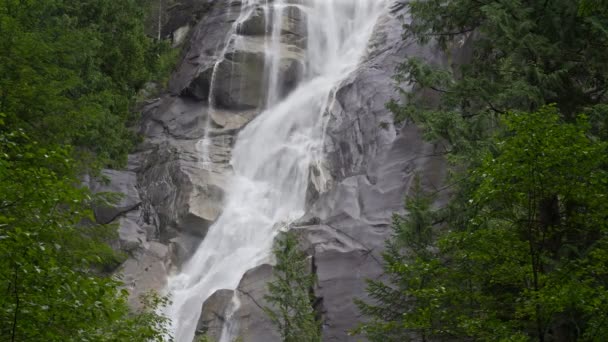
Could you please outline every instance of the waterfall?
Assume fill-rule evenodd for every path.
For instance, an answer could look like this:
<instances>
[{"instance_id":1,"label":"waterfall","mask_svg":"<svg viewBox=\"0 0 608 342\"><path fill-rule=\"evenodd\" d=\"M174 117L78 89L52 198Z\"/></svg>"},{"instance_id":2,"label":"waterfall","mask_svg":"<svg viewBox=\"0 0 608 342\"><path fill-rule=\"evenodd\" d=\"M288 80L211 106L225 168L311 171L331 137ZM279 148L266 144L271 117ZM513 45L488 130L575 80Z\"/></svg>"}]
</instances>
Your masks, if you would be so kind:
<instances>
[{"instance_id":1,"label":"waterfall","mask_svg":"<svg viewBox=\"0 0 608 342\"><path fill-rule=\"evenodd\" d=\"M239 133L232 154L231 164L233 171L222 213L213 225L193 256L181 268L181 272L169 278L167 289L173 303L165 313L172 319L174 338L176 342L192 342L203 302L218 289L235 289L244 273L248 270L270 260L273 240L278 231L287 224L304 214L310 166L318 162L321 155L323 132L323 116L333 96L333 91L358 65L365 53L374 25L386 4L381 0L311 0L289 1L243 0L243 12L251 13L251 6L260 6L272 24L265 46L267 100L265 109ZM288 6L295 7L304 14L307 35L301 80L286 98L278 88L280 84L281 55L285 52L281 40L283 17Z\"/></svg>"}]
</instances>

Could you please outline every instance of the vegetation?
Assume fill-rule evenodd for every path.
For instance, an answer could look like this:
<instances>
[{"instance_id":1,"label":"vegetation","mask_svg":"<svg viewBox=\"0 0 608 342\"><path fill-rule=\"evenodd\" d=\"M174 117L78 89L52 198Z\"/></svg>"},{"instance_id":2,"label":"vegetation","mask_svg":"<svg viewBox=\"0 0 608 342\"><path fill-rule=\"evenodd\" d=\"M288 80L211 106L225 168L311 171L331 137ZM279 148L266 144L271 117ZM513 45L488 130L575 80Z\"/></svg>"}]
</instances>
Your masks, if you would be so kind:
<instances>
[{"instance_id":1,"label":"vegetation","mask_svg":"<svg viewBox=\"0 0 608 342\"><path fill-rule=\"evenodd\" d=\"M607 116L608 66L603 58L608 52L607 2L603 1L538 1L504 0L495 1L429 0L408 3L413 20L405 25L405 38L435 44L444 49L450 60L449 66L429 65L418 59L408 59L402 64L396 79L414 87L414 93L403 92L405 102L388 104L398 117L412 121L423 128L427 138L435 142L450 163L450 203L444 208L432 208L433 199L418 186L407 200L408 216L394 218L394 235L388 242L384 259L386 279L370 281L368 291L372 300L357 303L368 320L356 330L373 341L445 340L516 341L602 341L608 339L606 319L608 315L608 231ZM457 52L471 48L470 56Z\"/></svg>"},{"instance_id":2,"label":"vegetation","mask_svg":"<svg viewBox=\"0 0 608 342\"><path fill-rule=\"evenodd\" d=\"M126 156L136 139L126 126L136 118L131 111L135 94L146 82L161 75L168 66L167 62L161 63L169 48L163 43L156 43L144 34L143 19L144 13L134 0L121 1L107 0L82 1L68 0L38 0L28 1L6 0L0 6L0 112L4 114L7 129L22 129L43 144L72 145L78 161L90 168L105 164L119 165L126 161Z\"/></svg>"},{"instance_id":3,"label":"vegetation","mask_svg":"<svg viewBox=\"0 0 608 342\"><path fill-rule=\"evenodd\" d=\"M167 45L144 36L142 10L134 0L33 0L27 1L7 0L0 3L0 289L0 341L162 341L167 327L166 319L155 312L167 301L152 294L143 298L143 310L137 314L130 312L121 283L106 275L120 260L106 243L113 237L115 228L95 224L91 211L92 204L109 199L93 195L81 185L82 172L94 172L104 165L119 165L126 161L126 154L137 139L126 127L137 118L132 112L137 91L148 81L161 78L167 67Z\"/></svg>"},{"instance_id":4,"label":"vegetation","mask_svg":"<svg viewBox=\"0 0 608 342\"><path fill-rule=\"evenodd\" d=\"M132 339L137 341L160 340L165 330L165 318L155 314L153 310L164 303L163 299L152 297L146 299L144 313L131 316L126 303L127 292L120 289L121 283L102 274L103 269L116 263L116 256L106 242L112 237L112 227L101 226L92 223L91 203L98 200L82 187L75 186L78 173L69 148L51 148L33 141L22 131L0 132L0 186L2 193L0 204L0 286L4 294L0 299L0 339L8 341L114 341Z\"/></svg>"},{"instance_id":5,"label":"vegetation","mask_svg":"<svg viewBox=\"0 0 608 342\"><path fill-rule=\"evenodd\" d=\"M608 194L608 173L602 168L607 162L607 144L595 142L587 136L590 127L583 118L574 124L561 123L554 107L548 107L534 113L508 115L506 120L509 136L497 139L498 156L487 153L480 167L469 172L476 187L468 193L470 211L458 219L466 223L450 222L445 232L434 242L432 223L437 214L430 209L430 199L422 194L419 186L406 204L411 214L407 218L397 217L395 221L395 236L389 241L384 260L389 282L371 281L369 293L377 302L372 304L359 302L360 308L373 320L360 328L374 341L385 339L400 341L415 337L425 340L472 337L477 340L527 340L534 337L547 340L603 340L608 337L603 320L608 313L606 282L608 259L608 206L605 199Z\"/></svg>"},{"instance_id":6,"label":"vegetation","mask_svg":"<svg viewBox=\"0 0 608 342\"><path fill-rule=\"evenodd\" d=\"M268 284L269 292L266 298L270 305L264 309L280 333L283 341L288 342L321 342L321 336L320 323L313 308L314 298L312 291L316 281L314 276L311 272L308 259L305 254L298 249L298 241L294 232L288 232L279 238L274 251L277 263L274 269L274 275L275 279Z\"/></svg>"}]
</instances>

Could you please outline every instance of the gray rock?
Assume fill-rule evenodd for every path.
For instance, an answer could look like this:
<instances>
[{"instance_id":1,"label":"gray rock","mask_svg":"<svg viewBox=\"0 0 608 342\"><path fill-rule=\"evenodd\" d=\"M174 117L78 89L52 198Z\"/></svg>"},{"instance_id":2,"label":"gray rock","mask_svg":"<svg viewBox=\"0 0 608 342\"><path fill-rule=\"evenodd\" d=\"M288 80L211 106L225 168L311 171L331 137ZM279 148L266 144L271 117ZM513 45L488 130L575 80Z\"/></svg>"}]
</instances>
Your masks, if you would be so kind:
<instances>
[{"instance_id":1,"label":"gray rock","mask_svg":"<svg viewBox=\"0 0 608 342\"><path fill-rule=\"evenodd\" d=\"M165 38L170 37L173 39L174 45L177 41L175 34L177 31L194 23L208 12L213 5L213 2L192 0L170 0L163 3L165 5L162 25L161 36ZM155 31L152 35L157 33Z\"/></svg>"},{"instance_id":2,"label":"gray rock","mask_svg":"<svg viewBox=\"0 0 608 342\"><path fill-rule=\"evenodd\" d=\"M277 342L281 341L280 337L275 327L262 308L270 305L263 297L268 293L267 286L267 282L273 280L272 273L272 265L264 264L249 271L244 275L237 289L237 293L240 305L237 311L232 314L231 321L237 326L232 329L239 332L237 336L248 342Z\"/></svg>"},{"instance_id":3,"label":"gray rock","mask_svg":"<svg viewBox=\"0 0 608 342\"><path fill-rule=\"evenodd\" d=\"M256 51L238 50L234 49L226 54L224 59L218 65L216 71L215 82L212 86L212 96L215 107L242 110L260 108L265 102L266 95L264 91L264 81L265 59L264 54Z\"/></svg>"},{"instance_id":4,"label":"gray rock","mask_svg":"<svg viewBox=\"0 0 608 342\"><path fill-rule=\"evenodd\" d=\"M207 65L207 68L201 70L193 79L186 89L182 90L182 95L195 98L200 101L204 102L208 104L210 97L211 84L215 68L215 64Z\"/></svg>"},{"instance_id":5,"label":"gray rock","mask_svg":"<svg viewBox=\"0 0 608 342\"><path fill-rule=\"evenodd\" d=\"M172 33L172 47L175 48L183 44L187 36L191 29L190 25L186 25L179 28Z\"/></svg>"},{"instance_id":6,"label":"gray rock","mask_svg":"<svg viewBox=\"0 0 608 342\"><path fill-rule=\"evenodd\" d=\"M234 295L234 290L218 290L208 298L202 306L201 315L196 330L198 335L205 335L213 341L219 341L221 336L222 330L226 321L226 314L229 309Z\"/></svg>"},{"instance_id":7,"label":"gray rock","mask_svg":"<svg viewBox=\"0 0 608 342\"><path fill-rule=\"evenodd\" d=\"M306 21L307 20L305 12L303 12L301 8L297 6L286 6L283 11L281 29L281 34L284 41L289 44L302 48L306 47L307 28Z\"/></svg>"},{"instance_id":8,"label":"gray rock","mask_svg":"<svg viewBox=\"0 0 608 342\"><path fill-rule=\"evenodd\" d=\"M118 219L118 227L119 248L126 252L131 252L143 246L147 240L147 230L139 224L140 214L138 211L132 211L123 216Z\"/></svg>"},{"instance_id":9,"label":"gray rock","mask_svg":"<svg viewBox=\"0 0 608 342\"><path fill-rule=\"evenodd\" d=\"M121 245L131 251L132 257L122 266L123 276L134 298L147 289L162 289L171 263L181 263L189 257L221 210L230 168L230 155L236 133L259 113L268 95L264 93L264 41L269 34L263 14L258 8L239 26L237 39L227 39L240 8L240 1L213 1L200 19L192 27L184 56L169 85L169 94L145 105L141 132L146 138L129 162L130 179L140 181L120 190L132 194L123 206L104 216L105 220L120 217ZM302 234L303 246L312 257L319 282L314 294L322 301L323 341L354 341L348 333L361 319L352 298L366 298L364 278L378 278L382 272L380 256L390 232L391 217L394 212L404 213L403 201L417 172L421 174L424 187L429 190L439 189L446 169L443 161L434 155L434 146L423 142L418 128L408 123L396 123L384 103L398 96L392 80L395 68L406 56L420 56L431 62L444 63L442 56L435 51L402 40L400 16L404 9L394 6L394 11L382 17L376 27L367 57L359 68L341 84L326 115L325 162L312 168L308 195L308 213L293 226ZM203 307L201 329L206 328L214 337L223 327L223 320L230 316L228 329L239 331L245 342L271 342L281 340L262 308L266 305L267 282L272 279L272 266L263 265L246 272L236 291L240 306L235 312L228 311L230 292L221 291L209 298ZM304 13L296 6L286 6L282 20L281 62L279 83L285 97L297 83L304 68L301 63L307 35L303 28ZM137 211L130 212L135 202L140 203ZM182 21L170 33L186 24ZM210 111L209 99L216 108ZM139 188L141 195L134 196Z\"/></svg>"},{"instance_id":10,"label":"gray rock","mask_svg":"<svg viewBox=\"0 0 608 342\"><path fill-rule=\"evenodd\" d=\"M120 200L115 204L101 205L94 208L95 218L98 223L106 224L111 222L120 215L134 209L142 203L137 188L137 176L135 172L127 171L120 171L107 169L102 171L102 178L107 178L107 183L102 180L98 180L93 182L90 187L93 193L114 193L121 196Z\"/></svg>"},{"instance_id":11,"label":"gray rock","mask_svg":"<svg viewBox=\"0 0 608 342\"><path fill-rule=\"evenodd\" d=\"M171 254L172 259L172 263L176 265L180 265L194 254L198 246L200 241L199 237L190 235L186 233L182 233L169 241L169 247Z\"/></svg>"},{"instance_id":12,"label":"gray rock","mask_svg":"<svg viewBox=\"0 0 608 342\"><path fill-rule=\"evenodd\" d=\"M284 7L281 16L281 29L280 33L282 39L285 43L304 48L307 34L305 21L306 19L305 13L297 6L290 5ZM275 21L276 14L272 8L270 13L265 13L264 8L260 6L254 9L248 17L238 24L237 29L238 34L246 36L271 36Z\"/></svg>"},{"instance_id":13,"label":"gray rock","mask_svg":"<svg viewBox=\"0 0 608 342\"><path fill-rule=\"evenodd\" d=\"M140 308L140 296L152 291L159 293L166 285L166 281L170 264L169 250L167 246L156 242L150 242L147 246L135 255L129 258L121 267L118 272L118 276L123 282L130 293L129 298L129 303L131 307Z\"/></svg>"},{"instance_id":14,"label":"gray rock","mask_svg":"<svg viewBox=\"0 0 608 342\"><path fill-rule=\"evenodd\" d=\"M267 23L264 8L257 6L251 13L248 18L247 18L237 25L237 33L241 35L250 36L264 36L270 33L270 23Z\"/></svg>"},{"instance_id":15,"label":"gray rock","mask_svg":"<svg viewBox=\"0 0 608 342\"><path fill-rule=\"evenodd\" d=\"M142 175L142 182L146 199L156 208L160 222L161 230L161 238L167 240L176 236L178 232L183 232L203 238L211 224L218 216L223 202L224 190L226 186L226 175L205 169L194 140L177 143L169 140L148 156L146 169Z\"/></svg>"},{"instance_id":16,"label":"gray rock","mask_svg":"<svg viewBox=\"0 0 608 342\"><path fill-rule=\"evenodd\" d=\"M267 81L266 76L267 59L265 52L266 44L264 38L237 36L230 44L223 59L218 65L213 78L214 82L211 88L213 102L216 107L237 110L261 108L264 104L268 96L265 85ZM283 96L289 93L303 74L303 51L295 45L282 44L281 47L278 71L279 89L282 90Z\"/></svg>"},{"instance_id":17,"label":"gray rock","mask_svg":"<svg viewBox=\"0 0 608 342\"><path fill-rule=\"evenodd\" d=\"M315 254L315 260L318 283L318 287L315 291L316 295L323 298L323 320L322 341L361 341L360 337L355 338L349 335L348 331L353 329L360 321L360 314L350 295L355 294L365 294L365 279L376 279L382 274L382 270L374 258L364 251L352 251L346 253L334 250L326 250ZM356 296L361 299L368 299L364 296Z\"/></svg>"},{"instance_id":18,"label":"gray rock","mask_svg":"<svg viewBox=\"0 0 608 342\"><path fill-rule=\"evenodd\" d=\"M384 106L389 100L398 96L392 78L395 68L407 56L415 55L442 62L435 52L402 41L399 13L386 14L378 23L370 44L372 48L366 60L337 90L334 104L327 112L328 120L325 144L326 163L312 171L308 197L310 205L308 212L296 225L305 238L308 252L313 257L319 285L314 294L323 300L323 341L343 341L364 340L349 335L348 331L356 327L362 318L353 302L354 298L366 299L365 280L378 278L382 275L381 254L389 234L393 212L404 213L403 204L415 174L419 173L427 190L436 191L441 185L445 168L442 159L434 156L434 146L424 142L417 127L409 124L394 124L393 115ZM265 324L257 322L250 325Z\"/></svg>"},{"instance_id":19,"label":"gray rock","mask_svg":"<svg viewBox=\"0 0 608 342\"><path fill-rule=\"evenodd\" d=\"M404 213L403 200L409 191L415 174L421 174L424 188L434 192L440 187L444 176L445 166L442 158L434 156L434 146L424 142L418 128L410 124L396 125L390 112L384 106L391 98L399 98L391 79L397 65L406 56L418 55L431 61L440 59L436 53L402 41L398 12L381 18L377 26L370 46L374 47L365 62L337 91L335 104L329 111L326 145L326 167L330 176L329 190L320 194L305 217L320 219L320 224L301 227L310 244L309 251L314 257L319 284L315 294L324 299L324 318L323 341L351 341L348 331L356 327L362 318L353 302L354 298L366 299L365 278L377 279L382 273L380 254L384 248L385 241L390 235L390 226L393 213ZM318 180L311 179L311 183L319 187Z\"/></svg>"},{"instance_id":20,"label":"gray rock","mask_svg":"<svg viewBox=\"0 0 608 342\"><path fill-rule=\"evenodd\" d=\"M211 1L205 13L192 29L190 40L178 69L173 73L169 82L169 91L173 94L181 94L192 82L199 74L203 73L214 65L221 55L228 42L227 38L232 29L233 23L238 17L240 10L241 1L233 1L229 2L221 1ZM181 23L175 28L183 26Z\"/></svg>"}]
</instances>

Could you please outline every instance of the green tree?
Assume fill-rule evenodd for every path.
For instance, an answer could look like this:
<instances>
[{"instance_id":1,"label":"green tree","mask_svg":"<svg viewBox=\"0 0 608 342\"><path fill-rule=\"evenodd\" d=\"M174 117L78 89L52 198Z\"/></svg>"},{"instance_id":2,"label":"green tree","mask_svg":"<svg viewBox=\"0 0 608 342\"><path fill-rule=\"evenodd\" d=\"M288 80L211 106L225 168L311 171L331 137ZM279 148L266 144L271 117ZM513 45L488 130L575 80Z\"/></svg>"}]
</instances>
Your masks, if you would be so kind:
<instances>
[{"instance_id":1,"label":"green tree","mask_svg":"<svg viewBox=\"0 0 608 342\"><path fill-rule=\"evenodd\" d=\"M100 272L107 264L115 264L117 259L106 242L113 235L112 228L92 223L91 203L96 200L86 189L78 186L77 169L70 158L71 152L68 148L51 147L34 142L22 131L0 132L0 242L0 288L4 294L0 298L0 339L4 341L161 341L166 329L166 319L153 311L166 301L155 296L147 298L142 314L133 314L128 310L126 290L120 290L121 284Z\"/></svg>"},{"instance_id":2,"label":"green tree","mask_svg":"<svg viewBox=\"0 0 608 342\"><path fill-rule=\"evenodd\" d=\"M393 234L386 244L386 250L383 254L385 277L379 280L369 280L367 289L371 302L356 299L356 304L368 320L353 331L357 334L363 334L371 341L402 341L415 340L428 341L429 337L434 335L444 319L439 311L435 311L431 301L433 296L427 292L429 288L433 288L441 277L442 266L437 259L436 251L433 247L435 240L434 213L432 209L433 196L426 194L423 190L419 176L416 176L411 195L407 197L405 205L407 215L393 215Z\"/></svg>"},{"instance_id":3,"label":"green tree","mask_svg":"<svg viewBox=\"0 0 608 342\"><path fill-rule=\"evenodd\" d=\"M0 289L0 339L4 341L161 341L166 331L166 319L155 312L157 308L165 304L166 299L151 295L143 299L143 311L136 314L129 311L126 294L120 282L106 275L108 269L115 266L119 259L106 243L115 235L114 228L95 224L90 209L93 203L109 199L91 195L80 183L82 172L94 172L104 165L120 165L137 139L126 127L137 118L132 111L136 92L148 81L159 77L166 67L167 43L153 41L144 34L142 7L134 0L117 1L113 0L7 0L0 2Z\"/></svg>"},{"instance_id":4,"label":"green tree","mask_svg":"<svg viewBox=\"0 0 608 342\"><path fill-rule=\"evenodd\" d=\"M605 320L608 313L608 202L607 144L589 136L590 126L584 116L571 123L564 123L554 107L543 107L538 112L509 114L505 120L506 131L496 136L497 151L485 153L479 166L469 171L472 185L467 193L469 209L455 219L447 219L445 228L436 244L437 252L422 258L390 249L385 259L390 280L387 285L371 283L370 292L378 304L363 304L364 312L373 319L360 330L378 342L383 336L414 336L422 334L423 339L471 339L485 341L561 341L566 340L601 341L608 338ZM407 301L393 301L376 290L383 286ZM393 321L381 315L389 307L397 313ZM416 221L416 215L407 221Z\"/></svg>"},{"instance_id":5,"label":"green tree","mask_svg":"<svg viewBox=\"0 0 608 342\"><path fill-rule=\"evenodd\" d=\"M555 103L563 117L572 122L580 112L589 112L594 127L605 127L607 114L605 105L608 83L608 66L603 58L608 52L608 20L590 4L606 2L592 0L582 1L572 0L534 1L514 0L480 1L458 0L431 0L408 2L412 20L405 24L405 38L424 43L432 42L442 48L447 57L448 65L444 67L430 65L417 58L406 59L398 71L397 80L414 86L418 91L402 91L407 100L405 104L392 103L391 107L399 117L412 119L425 130L426 136L431 139L444 141L445 151L453 162L466 164L478 160L475 155L489 148L489 138L494 130L500 129L500 116L511 110L534 111L547 104ZM579 15L579 8L594 8L589 15ZM438 105L434 96L427 96L429 91L441 97ZM469 50L470 55L464 57L456 52Z\"/></svg>"},{"instance_id":6,"label":"green tree","mask_svg":"<svg viewBox=\"0 0 608 342\"><path fill-rule=\"evenodd\" d=\"M169 50L166 43L155 42L144 34L143 20L144 14L140 6L133 0L84 0L38 0L28 1L8 0L0 3L0 111L6 115L7 128L24 130L41 143L74 146L76 160L90 168L106 164L119 165L126 161L126 155L136 140L134 136L127 128L127 124L136 119L132 111L136 92L148 81L159 76L160 69L168 67L163 57Z\"/></svg>"},{"instance_id":7,"label":"green tree","mask_svg":"<svg viewBox=\"0 0 608 342\"><path fill-rule=\"evenodd\" d=\"M449 186L452 201L432 214L442 228L429 260L418 260L400 250L387 265L388 287L410 301L397 309L394 323L370 312L371 321L361 331L378 339L382 336L423 336L428 339L523 340L605 340L606 294L605 272L607 208L601 199L606 197L606 143L608 139L607 66L603 57L608 51L608 26L606 1L600 0L565 0L545 1L499 0L493 1L429 0L408 2L411 18L405 25L405 39L437 45L447 56L445 65L430 65L419 59L407 59L398 70L396 80L414 88L412 92L402 89L405 102L391 102L388 107L400 118L411 120L423 129L426 138L435 142L450 162ZM380 295L376 308L380 312L389 305ZM432 279L418 287L411 286L412 281Z\"/></svg>"},{"instance_id":8,"label":"green tree","mask_svg":"<svg viewBox=\"0 0 608 342\"><path fill-rule=\"evenodd\" d=\"M313 306L314 299L313 288L315 284L315 276L311 272L309 259L298 248L298 241L295 233L290 231L279 237L274 252L277 262L274 268L274 275L275 279L268 284L269 294L265 297L270 306L264 308L265 311L280 332L283 342L321 342L321 327Z\"/></svg>"}]
</instances>

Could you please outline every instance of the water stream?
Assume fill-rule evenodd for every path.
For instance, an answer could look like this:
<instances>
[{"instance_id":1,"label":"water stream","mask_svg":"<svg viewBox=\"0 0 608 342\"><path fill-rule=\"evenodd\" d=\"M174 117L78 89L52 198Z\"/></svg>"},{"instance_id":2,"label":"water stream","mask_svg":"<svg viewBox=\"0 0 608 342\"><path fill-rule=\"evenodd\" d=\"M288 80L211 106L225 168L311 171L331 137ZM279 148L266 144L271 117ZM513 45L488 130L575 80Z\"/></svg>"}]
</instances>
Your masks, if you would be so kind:
<instances>
[{"instance_id":1,"label":"water stream","mask_svg":"<svg viewBox=\"0 0 608 342\"><path fill-rule=\"evenodd\" d=\"M291 1L243 0L241 20L256 6L261 6L273 24L265 44L268 96L266 109L244 128L239 134L232 152L231 164L233 171L222 214L213 225L193 256L181 268L181 272L168 279L167 291L174 303L165 312L173 321L172 328L176 342L192 342L203 302L218 289L235 289L244 273L254 267L269 261L273 240L279 229L291 221L298 219L304 213L310 166L318 162L322 156L323 118L336 86L352 72L365 54L374 25L385 6L383 0L307 0ZM281 27L288 6L297 6L305 15L307 39L302 80L286 98L282 98L279 86L281 55L284 50ZM222 340L230 341L230 336L222 336Z\"/></svg>"}]
</instances>

